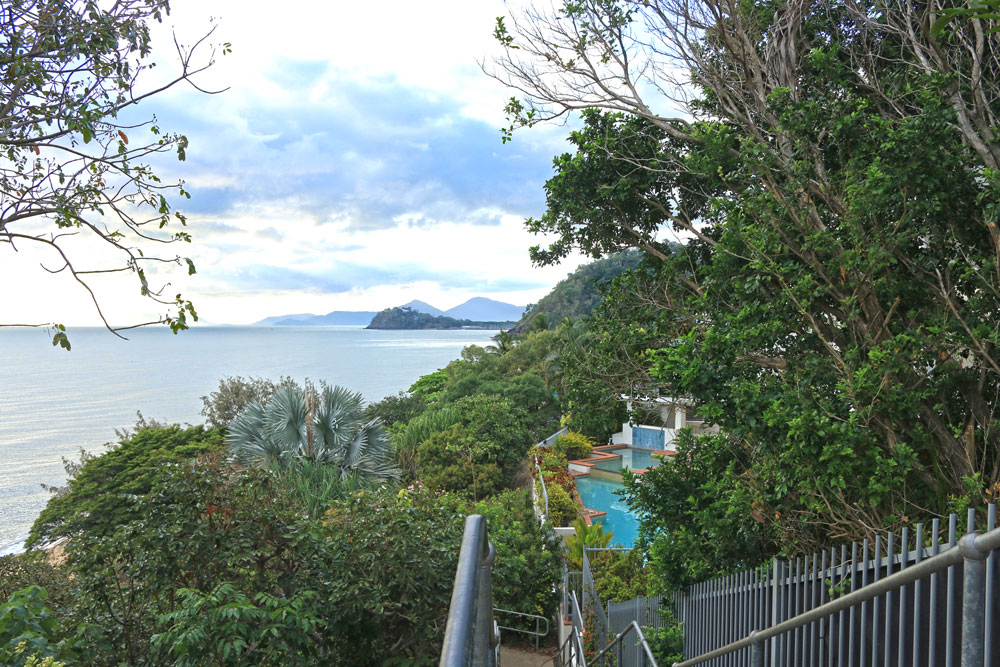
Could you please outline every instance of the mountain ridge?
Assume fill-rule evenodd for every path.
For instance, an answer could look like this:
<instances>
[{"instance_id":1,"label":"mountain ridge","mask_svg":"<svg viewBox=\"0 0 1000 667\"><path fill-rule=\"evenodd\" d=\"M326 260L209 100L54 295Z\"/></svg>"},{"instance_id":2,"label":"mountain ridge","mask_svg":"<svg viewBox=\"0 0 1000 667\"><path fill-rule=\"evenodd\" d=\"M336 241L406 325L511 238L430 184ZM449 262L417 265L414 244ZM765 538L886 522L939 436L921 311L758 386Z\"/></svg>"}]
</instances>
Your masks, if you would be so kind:
<instances>
[{"instance_id":1,"label":"mountain ridge","mask_svg":"<svg viewBox=\"0 0 1000 667\"><path fill-rule=\"evenodd\" d=\"M484 297L473 297L445 312L421 300L414 300L395 308L406 309L436 317L443 317L458 320L470 320L478 322L511 322L519 320L527 308ZM376 315L376 311L332 311L324 315L305 313L265 317L249 326L329 326L342 325L368 326Z\"/></svg>"}]
</instances>

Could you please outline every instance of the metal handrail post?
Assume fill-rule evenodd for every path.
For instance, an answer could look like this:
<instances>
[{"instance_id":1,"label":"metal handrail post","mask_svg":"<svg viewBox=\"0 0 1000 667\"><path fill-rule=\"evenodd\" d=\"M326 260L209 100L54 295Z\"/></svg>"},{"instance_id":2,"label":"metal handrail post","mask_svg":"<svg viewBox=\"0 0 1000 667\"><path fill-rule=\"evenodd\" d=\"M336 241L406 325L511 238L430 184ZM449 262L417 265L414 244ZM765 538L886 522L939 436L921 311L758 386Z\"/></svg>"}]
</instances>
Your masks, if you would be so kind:
<instances>
[{"instance_id":1,"label":"metal handrail post","mask_svg":"<svg viewBox=\"0 0 1000 667\"><path fill-rule=\"evenodd\" d=\"M480 631L476 633L476 647L475 652L477 656L491 656L495 654L494 648L499 644L499 631L493 615L491 568L496 556L494 545L485 536L485 526L484 528L484 543L480 564L477 603L476 623L477 629L485 622L490 630L488 634ZM491 659L490 664L496 664Z\"/></svg>"},{"instance_id":2,"label":"metal handrail post","mask_svg":"<svg viewBox=\"0 0 1000 667\"><path fill-rule=\"evenodd\" d=\"M964 536L959 542L959 548L964 558L963 567L963 581L961 653L961 667L979 667L984 664L985 642L985 590L986 562L989 552L980 549L976 543L977 533L973 532Z\"/></svg>"},{"instance_id":3,"label":"metal handrail post","mask_svg":"<svg viewBox=\"0 0 1000 667\"><path fill-rule=\"evenodd\" d=\"M762 642L756 639L757 630L756 630L751 633L752 642L751 645L751 667L764 667L764 654Z\"/></svg>"}]
</instances>

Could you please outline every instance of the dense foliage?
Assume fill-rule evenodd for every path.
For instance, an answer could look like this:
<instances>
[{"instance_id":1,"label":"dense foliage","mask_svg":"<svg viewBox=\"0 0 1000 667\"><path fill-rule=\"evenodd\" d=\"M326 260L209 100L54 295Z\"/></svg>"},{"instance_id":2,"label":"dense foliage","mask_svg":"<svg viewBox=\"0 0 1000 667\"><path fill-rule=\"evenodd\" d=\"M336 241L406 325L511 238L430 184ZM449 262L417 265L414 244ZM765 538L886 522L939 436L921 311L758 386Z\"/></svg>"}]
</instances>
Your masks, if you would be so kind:
<instances>
[{"instance_id":1,"label":"dense foliage","mask_svg":"<svg viewBox=\"0 0 1000 667\"><path fill-rule=\"evenodd\" d=\"M646 251L647 264L616 282L566 374L585 378L689 397L722 433L686 447L684 456L631 485L630 501L649 517L644 527L666 584L678 584L782 551L789 554L899 526L913 517L945 513L955 505L992 500L1000 487L996 397L1000 389L1000 319L999 144L995 138L1000 48L995 16L954 15L942 40L932 33L936 5L874 1L844 4L641 1L566 4L522 16L514 33L497 32L508 51L499 71L529 97L508 107L518 125L588 106L583 127L570 136L575 150L557 160L557 174L547 183L547 213L528 227L554 235L553 243L532 253L537 262L554 262L575 248L596 257L631 246ZM688 239L677 247L663 243L672 232ZM722 533L734 537L728 544L705 547ZM666 100L649 96L678 90L690 93ZM669 117L652 111L667 108L685 112Z\"/></svg>"},{"instance_id":2,"label":"dense foliage","mask_svg":"<svg viewBox=\"0 0 1000 667\"><path fill-rule=\"evenodd\" d=\"M539 328L552 328L567 319L576 320L590 316L603 298L601 287L619 275L636 268L641 258L641 253L634 251L624 251L582 265L554 286L553 289L535 304L529 306L519 322L510 330L512 334L519 335L527 331ZM544 326L539 324L540 317Z\"/></svg>"},{"instance_id":3,"label":"dense foliage","mask_svg":"<svg viewBox=\"0 0 1000 667\"><path fill-rule=\"evenodd\" d=\"M175 427L145 427L111 451L86 461L69 487L74 508L116 508L112 514L99 514L73 530L62 564L56 566L40 551L0 559L0 632L0 652L5 664L23 664L33 655L52 656L70 665L155 664L225 665L344 664L435 664L440 650L465 516L472 512L486 514L499 559L494 574L494 602L500 607L550 615L556 603L553 585L560 573L561 551L549 528L537 522L528 490L508 491L473 505L465 498L414 487L365 486L323 463L299 458L282 467L244 466L226 458L219 432ZM147 476L145 493L132 495L125 509L115 507L122 496L119 485L83 485L116 465L128 475L148 468L157 460L157 476ZM489 397L474 397L461 403L462 416L486 420L481 411L490 409ZM208 433L210 448L197 450L183 443ZM492 423L503 434L503 415L494 415ZM132 454L120 467L122 449Z\"/></svg>"},{"instance_id":4,"label":"dense foliage","mask_svg":"<svg viewBox=\"0 0 1000 667\"><path fill-rule=\"evenodd\" d=\"M171 466L205 453L220 452L225 448L221 431L198 426L184 429L177 425L164 428L153 427L141 428L103 454L88 461L69 482L67 490L51 499L32 527L27 543L30 547L61 537L69 537L85 532L94 535L109 535L118 525L127 523L138 515L141 499L155 489L170 472Z\"/></svg>"}]
</instances>

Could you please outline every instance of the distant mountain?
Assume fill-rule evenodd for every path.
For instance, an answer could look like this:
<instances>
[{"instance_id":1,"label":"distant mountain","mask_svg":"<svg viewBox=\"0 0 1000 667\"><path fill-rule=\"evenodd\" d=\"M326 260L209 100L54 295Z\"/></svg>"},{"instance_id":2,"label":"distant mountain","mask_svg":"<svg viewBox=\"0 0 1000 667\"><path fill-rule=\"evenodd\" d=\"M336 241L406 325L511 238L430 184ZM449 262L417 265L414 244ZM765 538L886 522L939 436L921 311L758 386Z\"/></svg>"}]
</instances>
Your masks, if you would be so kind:
<instances>
[{"instance_id":1,"label":"distant mountain","mask_svg":"<svg viewBox=\"0 0 1000 667\"><path fill-rule=\"evenodd\" d=\"M567 317L575 320L589 316L603 298L599 287L625 272L633 270L639 266L643 256L642 252L635 250L626 250L583 265L560 282L536 304L530 306L516 326L509 332L516 335L543 324L534 321L541 317L545 328L552 328Z\"/></svg>"},{"instance_id":2,"label":"distant mountain","mask_svg":"<svg viewBox=\"0 0 1000 667\"><path fill-rule=\"evenodd\" d=\"M274 326L366 326L370 323L376 313L372 311L333 311L325 315L319 316L310 316L306 318L290 318L275 322Z\"/></svg>"},{"instance_id":3,"label":"distant mountain","mask_svg":"<svg viewBox=\"0 0 1000 667\"><path fill-rule=\"evenodd\" d=\"M252 324L251 326L271 326L280 321L287 320L295 320L316 317L316 315L305 313L307 314L294 314L268 317Z\"/></svg>"},{"instance_id":4,"label":"distant mountain","mask_svg":"<svg viewBox=\"0 0 1000 667\"><path fill-rule=\"evenodd\" d=\"M443 311L420 300L411 300L413 301L398 307L401 308L407 308L417 312L435 316L440 316L445 314Z\"/></svg>"},{"instance_id":5,"label":"distant mountain","mask_svg":"<svg viewBox=\"0 0 1000 667\"><path fill-rule=\"evenodd\" d=\"M333 311L325 315L304 314L277 316L269 317L254 324L253 326L367 326L375 315L375 311Z\"/></svg>"},{"instance_id":6,"label":"distant mountain","mask_svg":"<svg viewBox=\"0 0 1000 667\"><path fill-rule=\"evenodd\" d=\"M503 323L507 326L521 318L526 308L482 297L475 297L447 311L443 311L423 301L415 300L391 310L403 310L434 317L448 317L460 323L449 323L435 322L428 328L446 328L466 326L479 326L485 323L494 324ZM339 325L368 326L378 313L371 311L333 311L324 315L306 314L294 314L268 317L256 323L252 326L332 326ZM404 328L424 328L418 326ZM493 326L484 328L498 328Z\"/></svg>"},{"instance_id":7,"label":"distant mountain","mask_svg":"<svg viewBox=\"0 0 1000 667\"><path fill-rule=\"evenodd\" d=\"M457 319L467 319L477 321L518 321L525 312L525 306L517 306L483 297L474 297L462 304L443 312L445 316Z\"/></svg>"}]
</instances>

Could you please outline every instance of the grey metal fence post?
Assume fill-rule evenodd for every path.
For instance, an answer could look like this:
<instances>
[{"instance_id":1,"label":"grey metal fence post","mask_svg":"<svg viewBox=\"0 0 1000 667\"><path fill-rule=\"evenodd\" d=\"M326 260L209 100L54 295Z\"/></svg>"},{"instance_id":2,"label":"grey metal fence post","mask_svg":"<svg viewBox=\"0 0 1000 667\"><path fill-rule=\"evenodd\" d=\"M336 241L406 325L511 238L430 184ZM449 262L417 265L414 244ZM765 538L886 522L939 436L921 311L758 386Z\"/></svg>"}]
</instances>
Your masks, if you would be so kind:
<instances>
[{"instance_id":1,"label":"grey metal fence post","mask_svg":"<svg viewBox=\"0 0 1000 667\"><path fill-rule=\"evenodd\" d=\"M751 667L764 667L764 654L762 642L756 638L758 631L754 630L749 634L752 640L751 649Z\"/></svg>"},{"instance_id":2,"label":"grey metal fence post","mask_svg":"<svg viewBox=\"0 0 1000 667\"><path fill-rule=\"evenodd\" d=\"M959 540L959 548L964 560L963 566L964 572L962 610L961 661L962 667L983 667L985 650L985 592L986 560L988 553L979 549L976 544L977 533L971 532Z\"/></svg>"},{"instance_id":3,"label":"grey metal fence post","mask_svg":"<svg viewBox=\"0 0 1000 667\"><path fill-rule=\"evenodd\" d=\"M486 633L477 626L475 655L481 659L490 667L494 665L494 649L497 645L499 639L493 631L493 608L492 595L491 568L496 556L496 551L491 541L486 542L486 553L482 555L482 559L480 567L476 619L476 625L484 624L487 628Z\"/></svg>"}]
</instances>

